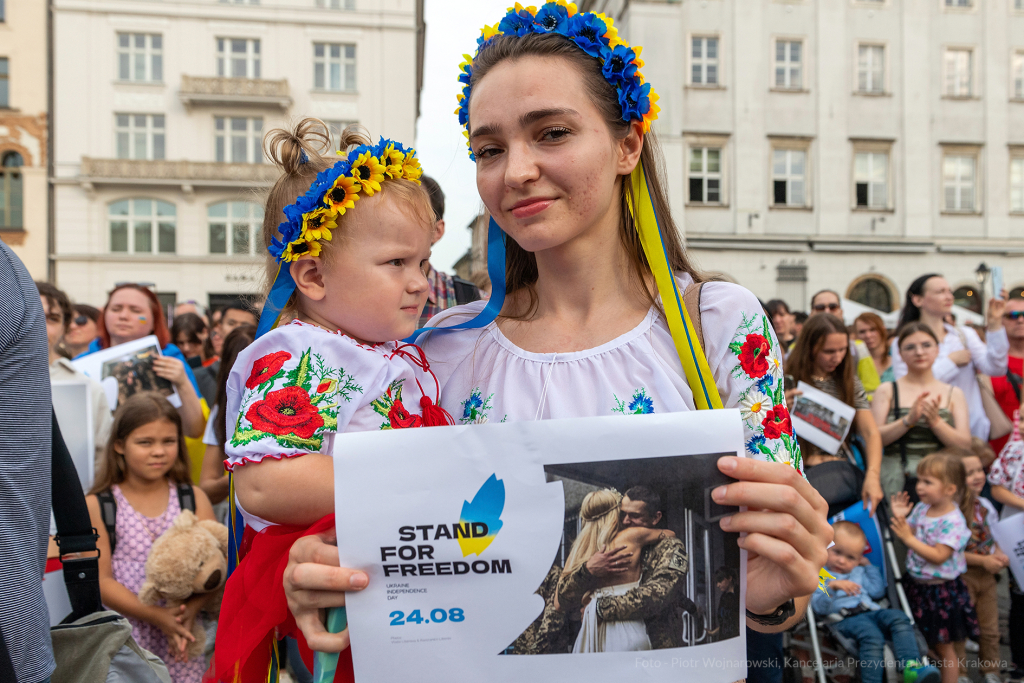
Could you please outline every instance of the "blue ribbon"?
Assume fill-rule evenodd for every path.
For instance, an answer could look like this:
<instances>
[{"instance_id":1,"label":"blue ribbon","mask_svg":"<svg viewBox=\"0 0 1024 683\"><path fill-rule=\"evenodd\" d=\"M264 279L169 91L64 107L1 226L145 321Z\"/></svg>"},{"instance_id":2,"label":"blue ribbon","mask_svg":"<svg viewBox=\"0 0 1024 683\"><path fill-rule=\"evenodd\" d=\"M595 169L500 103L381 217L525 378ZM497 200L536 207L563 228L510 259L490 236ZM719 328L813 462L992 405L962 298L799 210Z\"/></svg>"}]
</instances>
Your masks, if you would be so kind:
<instances>
[{"instance_id":1,"label":"blue ribbon","mask_svg":"<svg viewBox=\"0 0 1024 683\"><path fill-rule=\"evenodd\" d=\"M492 287L491 295L487 304L479 314L469 321L446 327L439 327L421 328L403 341L407 343L414 343L423 334L429 331L435 331L442 332L446 331L481 328L493 322L502 309L506 293L506 263L505 234L492 217L489 222L488 239L488 273Z\"/></svg>"},{"instance_id":2,"label":"blue ribbon","mask_svg":"<svg viewBox=\"0 0 1024 683\"><path fill-rule=\"evenodd\" d=\"M297 287L290 273L290 263L285 262L279 265L279 271L261 313L257 328L256 339L274 328L279 320L282 312Z\"/></svg>"}]
</instances>

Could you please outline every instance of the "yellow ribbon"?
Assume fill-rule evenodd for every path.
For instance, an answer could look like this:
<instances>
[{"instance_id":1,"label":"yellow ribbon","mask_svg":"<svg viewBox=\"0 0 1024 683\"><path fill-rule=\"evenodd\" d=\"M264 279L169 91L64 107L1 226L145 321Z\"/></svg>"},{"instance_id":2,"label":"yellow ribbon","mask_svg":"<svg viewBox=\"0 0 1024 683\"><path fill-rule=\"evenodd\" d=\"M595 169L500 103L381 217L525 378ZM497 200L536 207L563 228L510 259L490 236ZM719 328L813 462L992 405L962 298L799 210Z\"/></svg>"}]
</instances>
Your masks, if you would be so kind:
<instances>
[{"instance_id":1,"label":"yellow ribbon","mask_svg":"<svg viewBox=\"0 0 1024 683\"><path fill-rule=\"evenodd\" d=\"M705 355L694 330L670 266L659 221L652 202L646 174L643 164L639 162L630 176L633 198L629 207L649 265L654 276L662 301L667 323L698 410L723 409L723 404Z\"/></svg>"}]
</instances>

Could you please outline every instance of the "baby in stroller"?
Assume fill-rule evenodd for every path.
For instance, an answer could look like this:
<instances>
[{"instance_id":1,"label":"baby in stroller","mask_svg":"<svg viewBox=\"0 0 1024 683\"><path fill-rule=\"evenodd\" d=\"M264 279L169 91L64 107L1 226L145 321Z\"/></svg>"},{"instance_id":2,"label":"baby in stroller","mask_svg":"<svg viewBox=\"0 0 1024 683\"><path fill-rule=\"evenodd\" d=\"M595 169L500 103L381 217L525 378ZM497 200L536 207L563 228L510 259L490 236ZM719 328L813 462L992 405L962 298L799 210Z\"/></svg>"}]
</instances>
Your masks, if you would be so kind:
<instances>
[{"instance_id":1,"label":"baby in stroller","mask_svg":"<svg viewBox=\"0 0 1024 683\"><path fill-rule=\"evenodd\" d=\"M879 568L871 563L865 555L867 540L862 528L851 521L839 521L834 524L834 544L828 551L827 570L836 577L828 581L829 596L819 590L813 595L811 605L817 615L839 614L845 617L834 626L838 632L854 640L858 644L862 683L882 683L885 665L883 649L887 637L891 639L897 662L903 666L904 683L939 683L942 674L935 667L922 664L914 629L906 615L900 610L883 608L874 601L886 595L886 583Z\"/></svg>"}]
</instances>

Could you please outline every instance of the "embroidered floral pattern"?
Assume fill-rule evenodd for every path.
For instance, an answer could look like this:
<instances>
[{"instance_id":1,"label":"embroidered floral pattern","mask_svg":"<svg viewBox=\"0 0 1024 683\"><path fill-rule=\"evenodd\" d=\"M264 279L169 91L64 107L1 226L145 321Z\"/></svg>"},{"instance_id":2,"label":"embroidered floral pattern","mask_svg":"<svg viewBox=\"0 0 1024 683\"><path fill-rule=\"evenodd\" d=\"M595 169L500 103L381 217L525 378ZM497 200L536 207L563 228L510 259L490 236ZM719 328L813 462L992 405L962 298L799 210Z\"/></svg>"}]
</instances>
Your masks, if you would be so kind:
<instances>
[{"instance_id":1,"label":"embroidered floral pattern","mask_svg":"<svg viewBox=\"0 0 1024 683\"><path fill-rule=\"evenodd\" d=\"M401 378L392 382L385 394L375 400L371 404L375 412L385 418L380 428L381 430L418 427L422 426L422 417L411 413L403 406L402 395L405 379Z\"/></svg>"},{"instance_id":2,"label":"embroidered floral pattern","mask_svg":"<svg viewBox=\"0 0 1024 683\"><path fill-rule=\"evenodd\" d=\"M286 351L273 352L256 360L250 372L231 443L236 447L271 437L282 447L319 451L323 443L323 432L337 430L338 405L342 402L348 402L363 390L343 368L328 367L322 357L309 348L303 353L294 367L286 371L285 367L294 357Z\"/></svg>"},{"instance_id":3,"label":"embroidered floral pattern","mask_svg":"<svg viewBox=\"0 0 1024 683\"><path fill-rule=\"evenodd\" d=\"M746 427L753 435L745 442L748 453L755 455L762 454L771 462L785 462L802 471L802 458L792 427L791 419L785 403L782 363L767 317L758 313L748 317L744 312L741 323L728 347L738 360L738 364L733 368L732 376L747 385L739 394L739 408Z\"/></svg>"},{"instance_id":4,"label":"embroidered floral pattern","mask_svg":"<svg viewBox=\"0 0 1024 683\"><path fill-rule=\"evenodd\" d=\"M484 398L482 394L481 389L479 387L472 389L470 397L460 403L463 409L462 415L459 420L461 424L483 424L487 422L489 418L489 414L492 409L491 400L495 397L493 393ZM508 416L506 415L502 418L501 422L505 422Z\"/></svg>"},{"instance_id":5,"label":"embroidered floral pattern","mask_svg":"<svg viewBox=\"0 0 1024 683\"><path fill-rule=\"evenodd\" d=\"M617 405L611 411L622 414L650 414L655 412L652 398L648 396L644 388L639 388L634 391L628 404L613 394L613 399Z\"/></svg>"}]
</instances>

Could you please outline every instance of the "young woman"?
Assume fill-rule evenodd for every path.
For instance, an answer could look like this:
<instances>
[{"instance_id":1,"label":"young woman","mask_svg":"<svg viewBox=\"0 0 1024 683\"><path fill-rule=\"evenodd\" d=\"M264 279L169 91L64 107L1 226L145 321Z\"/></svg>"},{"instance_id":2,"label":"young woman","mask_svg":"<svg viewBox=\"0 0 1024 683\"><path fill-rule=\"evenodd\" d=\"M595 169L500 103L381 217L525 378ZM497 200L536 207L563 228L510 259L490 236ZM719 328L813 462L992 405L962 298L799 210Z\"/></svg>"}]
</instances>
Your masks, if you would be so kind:
<instances>
[{"instance_id":1,"label":"young woman","mask_svg":"<svg viewBox=\"0 0 1024 683\"><path fill-rule=\"evenodd\" d=\"M854 321L856 337L865 344L871 354L875 367L881 383L892 382L894 378L887 333L884 322L881 317L874 313L866 312L858 316Z\"/></svg>"},{"instance_id":2,"label":"young woman","mask_svg":"<svg viewBox=\"0 0 1024 683\"><path fill-rule=\"evenodd\" d=\"M647 126L653 106L648 84L625 90L606 79L596 48L582 36L567 38L564 27L583 25L607 45L611 22L586 12L567 17L567 6L549 2L538 10L539 23L556 30L538 33L513 11L499 25L520 27L485 40L464 76L465 118L477 167L477 187L488 210L507 235L507 295L499 318L483 328L427 334L422 344L442 384L442 405L464 422L695 410L694 394L684 377L630 213L630 175L642 162L679 291L699 278L683 252L665 193L658 142ZM752 552L747 565L747 624L763 632L780 632L800 618L824 562L832 531L825 521L826 504L802 477L786 406L772 398L782 379L779 345L756 296L732 283L707 282L699 302L706 356L725 406L742 408L747 448L758 458L722 458L720 468L743 483L716 488L715 502L759 509L724 518L723 529L746 532L739 545ZM369 578L362 572L338 568L338 555L327 533L303 538L294 543L284 578L290 608L312 649L335 652L348 647L348 633L326 634L318 610L345 603L343 591L364 588ZM483 301L444 311L433 324L452 325L478 315ZM629 47L621 44L608 64L609 78L623 75L615 69L636 59ZM763 615L783 615L794 598L796 615L776 621ZM636 108L648 102L646 115Z\"/></svg>"},{"instance_id":3,"label":"young woman","mask_svg":"<svg viewBox=\"0 0 1024 683\"><path fill-rule=\"evenodd\" d=\"M130 283L119 285L112 290L99 321L99 335L88 347L83 356L114 346L137 340L150 335L156 336L163 355L153 362L153 370L158 376L171 382L181 399L181 405L178 409L181 416L185 436L195 438L202 435L205 424L198 386L183 354L172 342L161 305L155 294L145 286Z\"/></svg>"},{"instance_id":4,"label":"young woman","mask_svg":"<svg viewBox=\"0 0 1024 683\"><path fill-rule=\"evenodd\" d=\"M864 455L865 471L862 499L874 509L883 496L880 477L882 443L863 385L855 373L854 364L849 355L849 334L841 319L827 313L819 313L809 318L789 357L785 370L797 381L802 381L857 409L850 435L855 431L864 439L866 450ZM825 454L807 455L804 464L811 466L830 460L847 457L844 453L849 444L843 444L839 455L833 456Z\"/></svg>"},{"instance_id":5,"label":"young woman","mask_svg":"<svg viewBox=\"0 0 1024 683\"><path fill-rule=\"evenodd\" d=\"M901 328L897 340L901 360L907 368L907 374L895 381L883 384L876 390L872 410L885 449L882 464L882 486L887 496L904 490L906 476L914 476L917 466L924 457L947 446L969 450L971 443L968 409L963 392L958 388L937 380L933 373L933 365L938 354L939 343L932 329L922 322L912 322Z\"/></svg>"},{"instance_id":6,"label":"young woman","mask_svg":"<svg viewBox=\"0 0 1024 683\"><path fill-rule=\"evenodd\" d=\"M794 316L790 311L786 302L780 299L774 299L767 302L765 307L771 318L772 325L778 339L783 349L788 350L794 342L796 337L794 330L794 326L795 320Z\"/></svg>"},{"instance_id":7,"label":"young woman","mask_svg":"<svg viewBox=\"0 0 1024 683\"><path fill-rule=\"evenodd\" d=\"M1006 299L991 299L987 308L987 342L981 340L975 331L966 327L958 328L943 321L951 311L954 301L953 293L946 279L937 274L926 274L916 279L908 288L899 328L919 320L931 328L939 344L938 355L933 367L935 379L957 387L964 393L969 413L971 434L985 440L990 440L990 421L986 415L976 374L980 373L992 376L1006 375L1009 342L1001 321ZM907 373L907 366L898 355L898 348L894 341L892 349L894 375L897 379Z\"/></svg>"}]
</instances>

